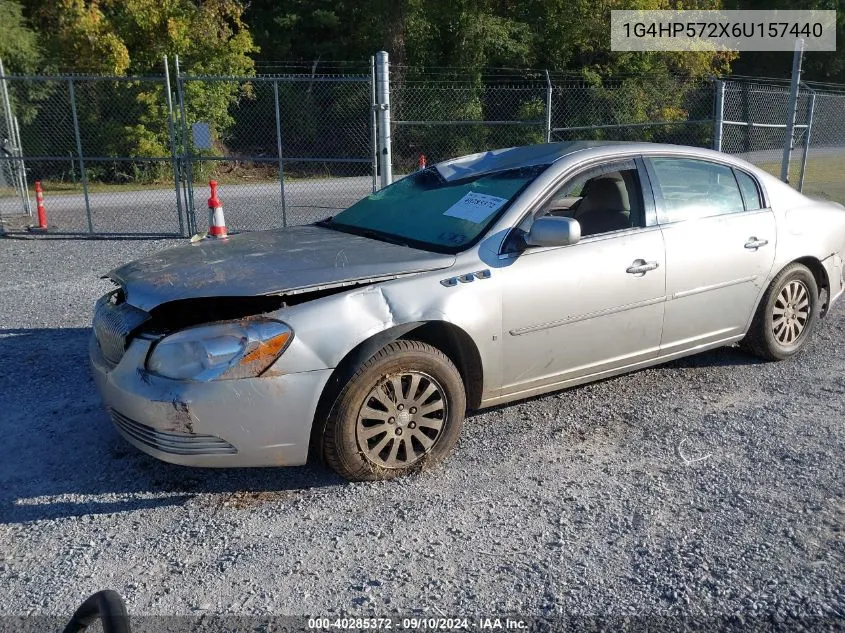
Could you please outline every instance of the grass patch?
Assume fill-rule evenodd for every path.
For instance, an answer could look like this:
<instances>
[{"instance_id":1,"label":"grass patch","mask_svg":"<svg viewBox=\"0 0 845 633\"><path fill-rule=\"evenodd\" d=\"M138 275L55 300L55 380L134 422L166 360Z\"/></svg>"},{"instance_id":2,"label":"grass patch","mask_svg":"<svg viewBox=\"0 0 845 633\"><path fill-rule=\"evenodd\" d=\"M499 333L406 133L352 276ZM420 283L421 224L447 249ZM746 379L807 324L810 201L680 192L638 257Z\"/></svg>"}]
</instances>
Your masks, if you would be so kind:
<instances>
[{"instance_id":1,"label":"grass patch","mask_svg":"<svg viewBox=\"0 0 845 633\"><path fill-rule=\"evenodd\" d=\"M829 200L845 204L845 157L838 155L827 155L808 158L805 174L803 193L807 196ZM779 163L762 163L756 166L779 178L781 166ZM793 163L790 170L790 177L792 184L797 186L800 169L800 163L797 158L793 158Z\"/></svg>"}]
</instances>

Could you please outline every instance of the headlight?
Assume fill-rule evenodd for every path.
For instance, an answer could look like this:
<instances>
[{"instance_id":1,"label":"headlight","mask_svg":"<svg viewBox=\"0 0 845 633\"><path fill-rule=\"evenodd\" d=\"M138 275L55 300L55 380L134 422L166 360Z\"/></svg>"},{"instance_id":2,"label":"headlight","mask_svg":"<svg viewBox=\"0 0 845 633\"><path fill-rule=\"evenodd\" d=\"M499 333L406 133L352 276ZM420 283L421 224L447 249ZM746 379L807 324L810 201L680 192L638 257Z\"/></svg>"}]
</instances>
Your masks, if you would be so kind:
<instances>
[{"instance_id":1,"label":"headlight","mask_svg":"<svg viewBox=\"0 0 845 633\"><path fill-rule=\"evenodd\" d=\"M282 353L293 338L293 331L284 323L269 319L249 319L244 320L192 327L166 337L156 344L147 360L147 369L151 372L164 377L180 380L210 381L217 379L233 379L258 376L270 366Z\"/></svg>"}]
</instances>

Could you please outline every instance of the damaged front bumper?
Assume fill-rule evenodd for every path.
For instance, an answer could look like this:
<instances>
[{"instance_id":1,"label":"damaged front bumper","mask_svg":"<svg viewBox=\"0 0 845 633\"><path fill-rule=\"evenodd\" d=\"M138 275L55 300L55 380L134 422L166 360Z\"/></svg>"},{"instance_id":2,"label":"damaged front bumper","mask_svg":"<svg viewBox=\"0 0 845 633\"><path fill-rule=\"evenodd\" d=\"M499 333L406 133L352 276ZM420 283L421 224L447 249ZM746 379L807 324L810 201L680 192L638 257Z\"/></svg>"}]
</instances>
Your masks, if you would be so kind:
<instances>
[{"instance_id":1,"label":"damaged front bumper","mask_svg":"<svg viewBox=\"0 0 845 633\"><path fill-rule=\"evenodd\" d=\"M307 461L309 440L317 403L332 370L328 369L262 377L204 382L176 381L151 374L145 370L145 361L152 342L142 337L134 339L118 363L114 366L104 356L93 335L88 349L95 381L116 428L125 439L141 450L163 461L190 466L216 467L277 466L301 465Z\"/></svg>"}]
</instances>

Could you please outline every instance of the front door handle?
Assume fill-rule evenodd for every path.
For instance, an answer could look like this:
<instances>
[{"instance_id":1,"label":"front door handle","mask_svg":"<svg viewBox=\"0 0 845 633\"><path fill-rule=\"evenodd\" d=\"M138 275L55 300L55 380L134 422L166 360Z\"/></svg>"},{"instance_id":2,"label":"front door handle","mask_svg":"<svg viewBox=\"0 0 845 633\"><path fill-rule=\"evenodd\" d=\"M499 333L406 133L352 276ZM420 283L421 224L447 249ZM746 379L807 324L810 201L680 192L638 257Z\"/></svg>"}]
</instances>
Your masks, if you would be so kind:
<instances>
[{"instance_id":1,"label":"front door handle","mask_svg":"<svg viewBox=\"0 0 845 633\"><path fill-rule=\"evenodd\" d=\"M646 273L659 267L659 263L655 261L647 261L643 259L638 259L633 262L631 266L626 269L627 273L637 276L642 276Z\"/></svg>"},{"instance_id":2,"label":"front door handle","mask_svg":"<svg viewBox=\"0 0 845 633\"><path fill-rule=\"evenodd\" d=\"M755 250L768 244L768 240L764 239L759 239L753 236L747 239L749 240L744 244L745 248L751 250Z\"/></svg>"}]
</instances>

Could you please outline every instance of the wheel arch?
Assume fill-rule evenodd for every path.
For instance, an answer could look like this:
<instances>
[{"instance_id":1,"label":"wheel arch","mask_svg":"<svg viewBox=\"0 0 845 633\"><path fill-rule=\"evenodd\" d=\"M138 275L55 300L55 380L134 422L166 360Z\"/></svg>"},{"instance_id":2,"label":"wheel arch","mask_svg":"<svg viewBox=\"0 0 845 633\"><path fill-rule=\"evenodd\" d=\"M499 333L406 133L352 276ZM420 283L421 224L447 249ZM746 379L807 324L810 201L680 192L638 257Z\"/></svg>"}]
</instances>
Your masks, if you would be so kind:
<instances>
[{"instance_id":1,"label":"wheel arch","mask_svg":"<svg viewBox=\"0 0 845 633\"><path fill-rule=\"evenodd\" d=\"M785 360L802 349L815 324L824 313L821 307L829 290L827 275L820 260L811 256L803 256L789 261L779 268L764 291L757 305L746 333L740 344L747 350L764 360L773 361ZM773 321L767 320L770 315L770 303L776 293L780 294L789 276L798 272L800 268L804 268L803 276L811 275L819 296L815 298L817 309L810 311L802 329L796 329L795 333L800 341L796 339L774 341L771 337L776 336L777 330L772 331Z\"/></svg>"},{"instance_id":2,"label":"wheel arch","mask_svg":"<svg viewBox=\"0 0 845 633\"><path fill-rule=\"evenodd\" d=\"M318 401L313 422L309 450L313 458L318 457L327 417L346 383L355 373L358 367L387 344L399 339L417 340L429 344L443 352L455 365L462 378L466 391L468 409L475 409L480 405L483 386L483 367L479 351L471 336L461 328L446 321L435 320L406 323L383 330L358 344L344 356L332 373L324 388Z\"/></svg>"},{"instance_id":3,"label":"wheel arch","mask_svg":"<svg viewBox=\"0 0 845 633\"><path fill-rule=\"evenodd\" d=\"M819 299L823 298L823 291L827 292L829 298L830 284L827 272L823 264L818 258L811 256L805 256L793 260L782 267L781 270L794 263L798 263L804 265L810 270L814 277L819 291ZM828 305L826 301L820 308L820 313L819 315L822 319L826 314Z\"/></svg>"},{"instance_id":4,"label":"wheel arch","mask_svg":"<svg viewBox=\"0 0 845 633\"><path fill-rule=\"evenodd\" d=\"M778 276L784 270L789 266L796 263L801 264L808 268L811 272L817 284L821 298L823 289L829 291L829 282L826 270L820 260L813 256L802 256L788 261L773 271L767 285L763 288L748 322L746 330L746 334L751 326L757 313L765 298L767 290ZM823 305L819 317L821 318L825 317L827 306Z\"/></svg>"}]
</instances>

